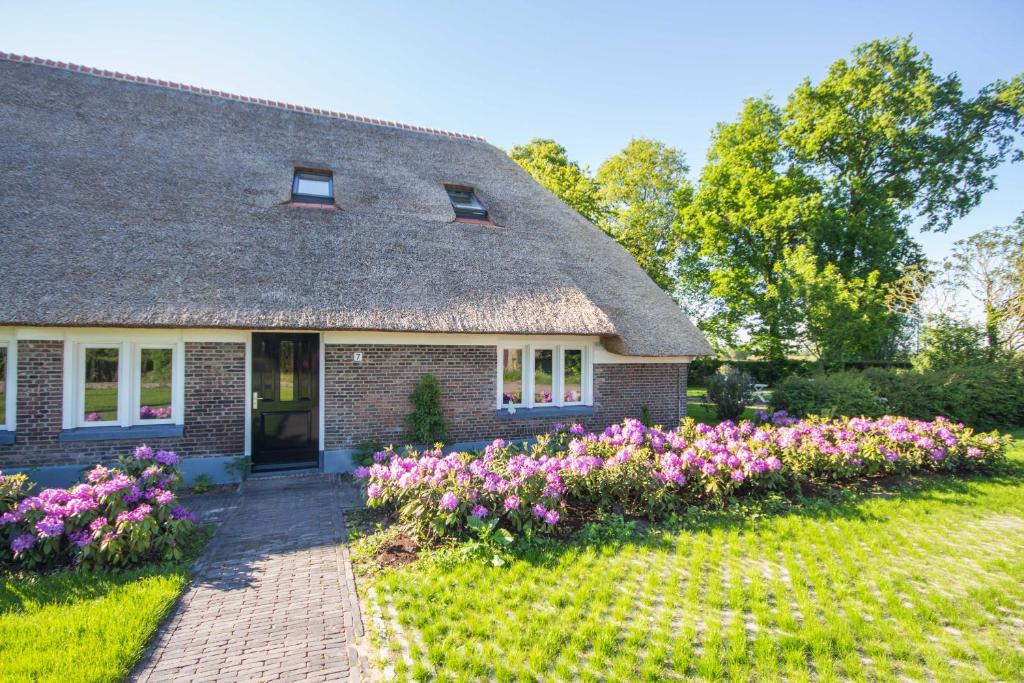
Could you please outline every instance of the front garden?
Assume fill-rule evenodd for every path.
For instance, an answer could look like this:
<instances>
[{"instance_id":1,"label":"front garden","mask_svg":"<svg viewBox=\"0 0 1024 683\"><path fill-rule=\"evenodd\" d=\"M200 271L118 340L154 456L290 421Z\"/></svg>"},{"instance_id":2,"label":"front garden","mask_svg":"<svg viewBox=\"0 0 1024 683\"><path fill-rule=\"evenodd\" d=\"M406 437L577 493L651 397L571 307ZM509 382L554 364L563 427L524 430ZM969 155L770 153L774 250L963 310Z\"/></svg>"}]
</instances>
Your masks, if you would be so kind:
<instances>
[{"instance_id":1,"label":"front garden","mask_svg":"<svg viewBox=\"0 0 1024 683\"><path fill-rule=\"evenodd\" d=\"M0 475L0 644L0 678L7 681L118 681L126 677L188 581L188 564L198 553L205 537L191 512L179 505L175 491L180 480L177 454L141 446L115 467L97 466L87 473L86 482L67 489L32 490L24 475Z\"/></svg>"},{"instance_id":2,"label":"front garden","mask_svg":"<svg viewBox=\"0 0 1024 683\"><path fill-rule=\"evenodd\" d=\"M921 422L898 418L797 421L780 414L768 422L711 426L688 421L675 430L648 429L633 420L593 435L569 427L546 436L530 450L498 442L476 457L385 453L363 475L373 505L395 511L389 521L358 542L365 616L372 630L376 661L388 677L427 680L759 680L837 678L964 680L1013 679L1024 669L1024 453L1019 442L940 420Z\"/></svg>"}]
</instances>

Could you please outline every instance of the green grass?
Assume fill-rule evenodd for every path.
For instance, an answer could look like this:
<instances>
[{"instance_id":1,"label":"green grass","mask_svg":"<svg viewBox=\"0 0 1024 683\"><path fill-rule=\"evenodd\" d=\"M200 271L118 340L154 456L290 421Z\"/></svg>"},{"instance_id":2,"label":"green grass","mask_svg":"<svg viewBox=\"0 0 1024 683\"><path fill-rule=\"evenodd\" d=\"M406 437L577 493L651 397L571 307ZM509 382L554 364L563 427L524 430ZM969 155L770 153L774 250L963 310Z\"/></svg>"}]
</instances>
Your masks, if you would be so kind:
<instances>
[{"instance_id":1,"label":"green grass","mask_svg":"<svg viewBox=\"0 0 1024 683\"><path fill-rule=\"evenodd\" d=\"M116 419L117 405L117 387L107 388L90 388L86 391L84 411L87 414L93 412L110 415L105 419ZM161 387L142 387L141 392L141 405L158 406L169 406L171 402L171 389L168 385Z\"/></svg>"},{"instance_id":2,"label":"green grass","mask_svg":"<svg viewBox=\"0 0 1024 683\"><path fill-rule=\"evenodd\" d=\"M821 499L772 515L701 515L676 532L654 530L622 541L588 546L567 542L496 568L479 562L448 565L425 561L375 574L362 583L367 620L379 645L389 654L397 679L533 681L790 680L1020 680L1024 669L1024 448L1018 441L1008 470L989 476L920 478L864 493Z\"/></svg>"},{"instance_id":3,"label":"green grass","mask_svg":"<svg viewBox=\"0 0 1024 683\"><path fill-rule=\"evenodd\" d=\"M715 413L714 406L708 403L691 403L687 403L687 416L691 417L700 422L711 424L718 424L720 421ZM754 420L756 416L756 410L748 407L744 409L740 419L750 420Z\"/></svg>"},{"instance_id":4,"label":"green grass","mask_svg":"<svg viewBox=\"0 0 1024 683\"><path fill-rule=\"evenodd\" d=\"M0 578L0 679L7 681L116 681L124 679L143 652L149 640L187 583L189 574L183 564L140 571L117 573L75 571L30 578Z\"/></svg>"}]
</instances>

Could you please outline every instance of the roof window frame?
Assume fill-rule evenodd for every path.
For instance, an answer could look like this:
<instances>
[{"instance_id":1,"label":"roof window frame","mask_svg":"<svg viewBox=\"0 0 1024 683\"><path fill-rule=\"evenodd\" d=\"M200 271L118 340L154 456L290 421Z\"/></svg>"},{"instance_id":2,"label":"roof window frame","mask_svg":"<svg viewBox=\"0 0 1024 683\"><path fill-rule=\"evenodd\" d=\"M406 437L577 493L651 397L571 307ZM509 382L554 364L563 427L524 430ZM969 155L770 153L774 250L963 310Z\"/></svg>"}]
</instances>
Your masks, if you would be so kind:
<instances>
[{"instance_id":1,"label":"roof window frame","mask_svg":"<svg viewBox=\"0 0 1024 683\"><path fill-rule=\"evenodd\" d=\"M464 219L479 221L490 222L490 216L489 211L479 198L474 188L469 186L456 184L445 184L444 187L457 220ZM460 193L468 195L471 203L456 203L453 193Z\"/></svg>"},{"instance_id":2,"label":"roof window frame","mask_svg":"<svg viewBox=\"0 0 1024 683\"><path fill-rule=\"evenodd\" d=\"M320 169L294 168L293 181L291 191L291 199L292 203L309 204L318 204L330 206L335 205L335 199L333 177L333 171ZM299 192L299 183L301 179L322 181L326 179L328 183L329 196L307 194Z\"/></svg>"}]
</instances>

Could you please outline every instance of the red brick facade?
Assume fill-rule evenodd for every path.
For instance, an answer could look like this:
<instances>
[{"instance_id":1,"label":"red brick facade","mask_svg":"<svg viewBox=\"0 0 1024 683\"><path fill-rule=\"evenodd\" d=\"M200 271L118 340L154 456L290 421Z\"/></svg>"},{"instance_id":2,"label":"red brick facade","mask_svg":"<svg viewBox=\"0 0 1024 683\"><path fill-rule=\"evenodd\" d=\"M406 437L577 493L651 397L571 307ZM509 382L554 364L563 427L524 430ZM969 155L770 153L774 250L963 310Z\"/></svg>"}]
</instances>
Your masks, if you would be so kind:
<instances>
[{"instance_id":1,"label":"red brick facade","mask_svg":"<svg viewBox=\"0 0 1024 683\"><path fill-rule=\"evenodd\" d=\"M59 438L62 427L63 393L63 341L18 341L17 376L17 424L15 445L0 446L0 468L80 464L84 466L124 454L136 444L119 440L61 443ZM185 343L185 428L183 437L149 439L151 445L176 451L185 456L238 455L244 453L244 422L247 418L245 394L245 345L241 343Z\"/></svg>"},{"instance_id":2,"label":"red brick facade","mask_svg":"<svg viewBox=\"0 0 1024 683\"><path fill-rule=\"evenodd\" d=\"M450 441L474 441L499 437L527 437L549 429L557 418L518 417L511 420L497 419L495 405L497 372L494 346L376 345L326 345L325 350L324 404L325 436L323 450L345 450L365 441L401 443L405 430L403 418L411 409L407 396L424 373L434 373L440 382ZM16 444L0 446L0 469L56 465L87 465L125 454L135 443L121 440L60 442L63 404L63 341L18 341ZM174 450L187 457L242 455L248 408L245 392L245 347L244 343L190 342L185 344L185 436L147 439L154 446ZM566 417L560 421L580 421L593 430L628 417L639 417L645 405L656 423L674 425L685 412L688 364L596 364L593 373L594 415L583 418ZM363 363L353 363L352 353L363 352Z\"/></svg>"},{"instance_id":3,"label":"red brick facade","mask_svg":"<svg viewBox=\"0 0 1024 683\"><path fill-rule=\"evenodd\" d=\"M496 348L489 346L362 345L326 345L325 350L325 440L322 448L329 451L347 449L366 441L401 442L405 430L403 418L411 409L408 396L422 375L429 372L437 376L442 388L442 403L449 424L449 441L474 441L502 436L506 438L525 437L550 429L556 418L519 418L511 420L498 419L496 415ZM686 411L687 364L599 364L594 366L594 416L585 418L566 418L561 421L581 421L589 428L601 428L626 417L640 417L642 407L647 406L654 422L674 425ZM352 361L354 352L363 352L363 361L357 364Z\"/></svg>"}]
</instances>

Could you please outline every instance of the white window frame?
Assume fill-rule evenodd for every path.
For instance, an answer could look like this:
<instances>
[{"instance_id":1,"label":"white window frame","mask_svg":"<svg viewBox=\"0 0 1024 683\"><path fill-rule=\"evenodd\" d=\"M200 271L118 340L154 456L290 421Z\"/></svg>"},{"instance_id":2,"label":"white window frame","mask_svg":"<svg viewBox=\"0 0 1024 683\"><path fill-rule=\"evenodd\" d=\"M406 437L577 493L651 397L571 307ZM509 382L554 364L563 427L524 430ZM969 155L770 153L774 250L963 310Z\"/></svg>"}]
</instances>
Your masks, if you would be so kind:
<instances>
[{"instance_id":1,"label":"white window frame","mask_svg":"<svg viewBox=\"0 0 1024 683\"><path fill-rule=\"evenodd\" d=\"M7 354L5 384L5 410L0 416L0 431L15 431L17 423L16 418L16 408L17 394L16 387L17 371L17 341L13 338L0 338L0 348L6 348Z\"/></svg>"},{"instance_id":2,"label":"white window frame","mask_svg":"<svg viewBox=\"0 0 1024 683\"><path fill-rule=\"evenodd\" d=\"M591 347L586 344L548 344L509 343L497 345L497 379L496 404L498 410L561 407L593 406L592 380L593 372L593 356ZM522 402L518 404L503 404L504 350L521 350L523 355ZM564 351L580 351L582 356L582 373L581 400L574 402L564 401ZM552 402L542 403L535 400L535 351L552 350Z\"/></svg>"},{"instance_id":3,"label":"white window frame","mask_svg":"<svg viewBox=\"0 0 1024 683\"><path fill-rule=\"evenodd\" d=\"M63 429L106 427L125 427L172 424L184 425L184 343L179 337L157 338L146 336L136 339L112 338L90 335L78 338L70 337L65 342ZM84 404L85 354L87 348L118 348L118 406L116 419L91 422L85 420ZM148 348L167 349L172 350L172 386L171 417L164 419L145 419L140 418L141 400L141 351Z\"/></svg>"}]
</instances>

